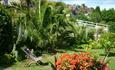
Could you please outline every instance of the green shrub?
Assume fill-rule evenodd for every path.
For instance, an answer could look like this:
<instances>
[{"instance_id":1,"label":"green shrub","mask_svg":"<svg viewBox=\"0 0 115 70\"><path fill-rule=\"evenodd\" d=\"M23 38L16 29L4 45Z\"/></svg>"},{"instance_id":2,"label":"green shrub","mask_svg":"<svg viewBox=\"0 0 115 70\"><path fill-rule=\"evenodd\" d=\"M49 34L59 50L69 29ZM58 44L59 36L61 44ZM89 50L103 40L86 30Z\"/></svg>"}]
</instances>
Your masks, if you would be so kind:
<instances>
[{"instance_id":1,"label":"green shrub","mask_svg":"<svg viewBox=\"0 0 115 70\"><path fill-rule=\"evenodd\" d=\"M115 55L115 48L112 48L110 51L110 53L114 53Z\"/></svg>"},{"instance_id":2,"label":"green shrub","mask_svg":"<svg viewBox=\"0 0 115 70\"><path fill-rule=\"evenodd\" d=\"M2 7L0 4L0 54L1 56L5 54L6 53L10 53L12 51L13 41L13 34L12 36L13 33L12 20L10 15L9 14L8 10L6 10L6 7Z\"/></svg>"},{"instance_id":3,"label":"green shrub","mask_svg":"<svg viewBox=\"0 0 115 70\"><path fill-rule=\"evenodd\" d=\"M7 66L12 65L15 61L16 63L15 57L11 54L5 54L2 56L0 56L1 60L0 58L0 65L5 66Z\"/></svg>"},{"instance_id":4,"label":"green shrub","mask_svg":"<svg viewBox=\"0 0 115 70\"><path fill-rule=\"evenodd\" d=\"M108 51L110 51L110 49L115 47L115 33L105 33L103 34L102 34L100 39L96 41L94 40L89 40L88 43L80 45L81 48L88 48L97 49L104 48Z\"/></svg>"},{"instance_id":5,"label":"green shrub","mask_svg":"<svg viewBox=\"0 0 115 70\"><path fill-rule=\"evenodd\" d=\"M94 40L90 40L87 44L83 44L78 47L80 47L86 49L98 49L102 48L102 46L99 42Z\"/></svg>"},{"instance_id":6,"label":"green shrub","mask_svg":"<svg viewBox=\"0 0 115 70\"><path fill-rule=\"evenodd\" d=\"M109 28L110 32L114 32L115 34L115 22L111 21L110 21L106 24L109 24Z\"/></svg>"},{"instance_id":7,"label":"green shrub","mask_svg":"<svg viewBox=\"0 0 115 70\"><path fill-rule=\"evenodd\" d=\"M102 35L99 41L99 43L103 46L101 47L105 48L105 53L107 53L111 51L112 50L110 49L115 47L115 33L106 33Z\"/></svg>"}]
</instances>

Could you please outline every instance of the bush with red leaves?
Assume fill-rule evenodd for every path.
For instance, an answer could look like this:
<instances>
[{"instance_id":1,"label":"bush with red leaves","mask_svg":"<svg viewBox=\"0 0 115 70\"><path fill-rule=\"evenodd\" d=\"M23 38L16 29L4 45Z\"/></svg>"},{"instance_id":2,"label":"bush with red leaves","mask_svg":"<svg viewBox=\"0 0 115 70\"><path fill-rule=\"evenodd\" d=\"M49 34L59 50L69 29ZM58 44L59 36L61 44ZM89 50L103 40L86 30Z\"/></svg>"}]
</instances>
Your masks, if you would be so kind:
<instances>
[{"instance_id":1,"label":"bush with red leaves","mask_svg":"<svg viewBox=\"0 0 115 70\"><path fill-rule=\"evenodd\" d=\"M96 61L91 55L90 53L86 52L85 53L75 54L71 54L71 55L66 53L62 54L59 59L55 62L55 66L57 67L57 70L109 70L109 67L106 67L109 65L101 63L100 61Z\"/></svg>"}]
</instances>

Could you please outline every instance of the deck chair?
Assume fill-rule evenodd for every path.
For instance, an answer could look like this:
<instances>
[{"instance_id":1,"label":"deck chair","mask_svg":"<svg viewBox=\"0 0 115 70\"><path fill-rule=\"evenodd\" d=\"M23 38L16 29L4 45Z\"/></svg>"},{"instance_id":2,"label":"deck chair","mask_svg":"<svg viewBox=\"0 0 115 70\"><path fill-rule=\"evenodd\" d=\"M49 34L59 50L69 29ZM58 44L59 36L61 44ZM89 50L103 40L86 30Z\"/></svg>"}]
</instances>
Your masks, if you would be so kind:
<instances>
[{"instance_id":1,"label":"deck chair","mask_svg":"<svg viewBox=\"0 0 115 70\"><path fill-rule=\"evenodd\" d=\"M29 62L25 64L29 66L34 63L39 64L37 63L42 62L39 60L43 60L42 59L41 55L40 57L37 57L32 53L31 52L28 48L24 46L25 47L20 48L25 52L26 56L27 54L28 60L27 62Z\"/></svg>"}]
</instances>

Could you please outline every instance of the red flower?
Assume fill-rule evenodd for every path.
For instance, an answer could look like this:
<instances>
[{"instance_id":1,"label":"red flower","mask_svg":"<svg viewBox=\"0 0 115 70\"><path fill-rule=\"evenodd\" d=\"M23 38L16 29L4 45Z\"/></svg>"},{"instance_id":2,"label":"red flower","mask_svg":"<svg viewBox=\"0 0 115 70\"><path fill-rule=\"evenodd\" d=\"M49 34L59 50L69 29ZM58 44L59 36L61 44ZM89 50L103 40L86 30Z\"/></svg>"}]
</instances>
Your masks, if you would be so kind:
<instances>
[{"instance_id":1,"label":"red flower","mask_svg":"<svg viewBox=\"0 0 115 70\"><path fill-rule=\"evenodd\" d=\"M56 66L60 69L58 70L62 70L62 65L61 65Z\"/></svg>"},{"instance_id":2,"label":"red flower","mask_svg":"<svg viewBox=\"0 0 115 70\"><path fill-rule=\"evenodd\" d=\"M74 70L75 66L73 65L71 65L71 70Z\"/></svg>"},{"instance_id":3,"label":"red flower","mask_svg":"<svg viewBox=\"0 0 115 70\"><path fill-rule=\"evenodd\" d=\"M71 57L72 56L66 53L65 53L63 54L62 54L60 58L61 58L62 61L66 59L70 59Z\"/></svg>"},{"instance_id":4,"label":"red flower","mask_svg":"<svg viewBox=\"0 0 115 70\"><path fill-rule=\"evenodd\" d=\"M90 67L93 67L94 66L94 62L92 60L89 64Z\"/></svg>"},{"instance_id":5,"label":"red flower","mask_svg":"<svg viewBox=\"0 0 115 70\"><path fill-rule=\"evenodd\" d=\"M77 60L71 60L70 63L71 65L75 65L77 62Z\"/></svg>"},{"instance_id":6,"label":"red flower","mask_svg":"<svg viewBox=\"0 0 115 70\"><path fill-rule=\"evenodd\" d=\"M78 58L79 55L77 54L73 54L72 57L74 59Z\"/></svg>"},{"instance_id":7,"label":"red flower","mask_svg":"<svg viewBox=\"0 0 115 70\"><path fill-rule=\"evenodd\" d=\"M57 60L55 64L57 65L61 65L61 60Z\"/></svg>"}]
</instances>

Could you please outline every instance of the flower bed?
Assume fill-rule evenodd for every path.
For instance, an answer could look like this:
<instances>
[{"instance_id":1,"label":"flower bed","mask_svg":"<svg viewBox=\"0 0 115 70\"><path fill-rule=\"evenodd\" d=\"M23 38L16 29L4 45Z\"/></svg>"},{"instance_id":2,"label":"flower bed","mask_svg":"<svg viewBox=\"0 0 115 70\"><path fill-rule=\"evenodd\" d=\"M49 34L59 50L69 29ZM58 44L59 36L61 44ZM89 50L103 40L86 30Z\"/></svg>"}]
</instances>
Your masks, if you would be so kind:
<instances>
[{"instance_id":1,"label":"flower bed","mask_svg":"<svg viewBox=\"0 0 115 70\"><path fill-rule=\"evenodd\" d=\"M109 70L109 68L107 64L108 63L104 63L103 60L99 61L97 61L93 56L92 57L90 53L86 53L74 54L70 54L72 55L65 53L64 54L63 53L55 63L56 67L57 70Z\"/></svg>"}]
</instances>

